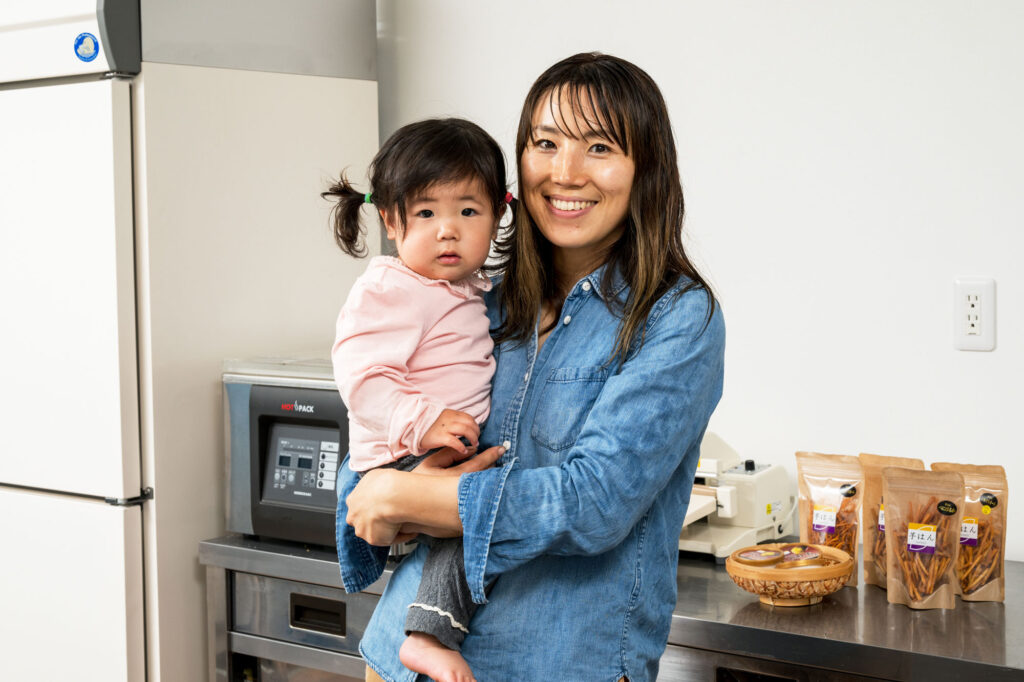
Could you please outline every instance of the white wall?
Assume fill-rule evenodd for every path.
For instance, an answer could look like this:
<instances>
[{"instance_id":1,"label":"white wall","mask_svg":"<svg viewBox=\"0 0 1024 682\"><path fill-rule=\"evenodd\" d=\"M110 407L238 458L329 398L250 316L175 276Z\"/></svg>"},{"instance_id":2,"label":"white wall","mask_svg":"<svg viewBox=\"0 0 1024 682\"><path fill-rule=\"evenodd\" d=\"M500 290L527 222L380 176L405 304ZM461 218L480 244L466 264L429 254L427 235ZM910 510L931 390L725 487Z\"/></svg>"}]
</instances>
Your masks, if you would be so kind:
<instances>
[{"instance_id":1,"label":"white wall","mask_svg":"<svg viewBox=\"0 0 1024 682\"><path fill-rule=\"evenodd\" d=\"M726 392L710 426L747 457L778 463L795 473L793 451L804 449L855 454L862 451L939 460L1003 464L1018 497L1024 485L1017 422L1024 402L1024 277L1016 257L1024 248L1024 136L1017 129L1024 116L1024 5L1010 0L966 4L947 0L840 2L652 2L566 1L378 0L381 137L405 123L427 116L462 115L481 123L511 153L521 102L532 80L551 63L578 51L597 50L629 58L650 73L663 89L673 117L687 202L690 242L724 305L728 330ZM965 274L997 280L998 348L990 354L952 350L952 280ZM1024 526L1013 512L1008 557L1024 561Z\"/></svg>"}]
</instances>

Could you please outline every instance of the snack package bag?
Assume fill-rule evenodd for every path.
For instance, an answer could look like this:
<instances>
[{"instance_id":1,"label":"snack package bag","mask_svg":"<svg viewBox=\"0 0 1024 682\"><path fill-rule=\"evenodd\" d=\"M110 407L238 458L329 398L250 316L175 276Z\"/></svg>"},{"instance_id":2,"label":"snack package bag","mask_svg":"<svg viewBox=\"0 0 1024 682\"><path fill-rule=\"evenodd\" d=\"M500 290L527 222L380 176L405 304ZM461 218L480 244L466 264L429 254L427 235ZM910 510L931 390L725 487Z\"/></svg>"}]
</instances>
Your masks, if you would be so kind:
<instances>
[{"instance_id":1,"label":"snack package bag","mask_svg":"<svg viewBox=\"0 0 1024 682\"><path fill-rule=\"evenodd\" d=\"M857 559L859 513L862 499L863 479L861 467L857 457L806 452L796 452L798 477L800 526L800 538L802 542L836 547L848 553L856 565ZM857 574L855 570L847 585L856 585Z\"/></svg>"},{"instance_id":2,"label":"snack package bag","mask_svg":"<svg viewBox=\"0 0 1024 682\"><path fill-rule=\"evenodd\" d=\"M910 468L922 470L926 467L921 459L895 457L863 453L858 458L862 467L864 479L864 490L862 503L863 513L862 535L863 539L863 572L865 584L871 584L886 589L886 560L884 502L882 492L882 469L887 466Z\"/></svg>"},{"instance_id":3,"label":"snack package bag","mask_svg":"<svg viewBox=\"0 0 1024 682\"><path fill-rule=\"evenodd\" d=\"M887 573L887 595L889 603L900 603L915 609L955 608L958 584L955 572L955 564L960 545L960 532L964 503L964 480L959 473L951 471L929 471L892 467L885 467L882 472L885 513Z\"/></svg>"},{"instance_id":4,"label":"snack package bag","mask_svg":"<svg viewBox=\"0 0 1024 682\"><path fill-rule=\"evenodd\" d=\"M935 471L956 471L963 476L965 487L965 502L960 537L960 548L956 568L961 597L965 601L1005 601L1004 571L1005 544L1008 509L1007 505L1008 485L1004 467L996 465L980 465L945 463L935 463L930 467Z\"/></svg>"}]
</instances>

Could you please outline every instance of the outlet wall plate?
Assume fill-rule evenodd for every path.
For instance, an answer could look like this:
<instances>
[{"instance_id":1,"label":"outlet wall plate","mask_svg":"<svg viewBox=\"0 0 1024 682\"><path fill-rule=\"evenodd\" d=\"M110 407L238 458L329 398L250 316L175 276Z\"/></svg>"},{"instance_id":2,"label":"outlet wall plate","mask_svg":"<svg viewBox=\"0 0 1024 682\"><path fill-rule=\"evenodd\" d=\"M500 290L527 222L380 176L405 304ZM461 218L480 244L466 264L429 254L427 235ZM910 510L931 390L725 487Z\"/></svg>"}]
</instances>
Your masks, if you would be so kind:
<instances>
[{"instance_id":1,"label":"outlet wall plate","mask_svg":"<svg viewBox=\"0 0 1024 682\"><path fill-rule=\"evenodd\" d=\"M995 297L995 280L988 278L963 277L954 279L954 348L959 350L980 351L992 351L995 347L996 316Z\"/></svg>"}]
</instances>

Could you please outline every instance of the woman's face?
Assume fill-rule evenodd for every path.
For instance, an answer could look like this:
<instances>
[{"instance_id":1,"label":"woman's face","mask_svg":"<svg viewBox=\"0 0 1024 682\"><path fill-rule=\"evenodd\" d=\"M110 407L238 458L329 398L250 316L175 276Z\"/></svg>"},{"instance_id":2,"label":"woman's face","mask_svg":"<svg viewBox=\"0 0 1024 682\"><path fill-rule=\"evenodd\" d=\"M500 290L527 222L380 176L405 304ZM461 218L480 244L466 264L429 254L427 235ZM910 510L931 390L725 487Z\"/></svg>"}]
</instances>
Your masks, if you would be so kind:
<instances>
[{"instance_id":1,"label":"woman's face","mask_svg":"<svg viewBox=\"0 0 1024 682\"><path fill-rule=\"evenodd\" d=\"M520 160L523 185L521 196L540 231L564 257L569 256L573 262L596 265L604 261L608 252L623 232L635 170L634 162L611 140L591 130L587 123L588 119L599 129L594 112L587 110L573 110L569 98L564 96L558 99L543 99L533 113L533 140L527 143Z\"/></svg>"}]
</instances>

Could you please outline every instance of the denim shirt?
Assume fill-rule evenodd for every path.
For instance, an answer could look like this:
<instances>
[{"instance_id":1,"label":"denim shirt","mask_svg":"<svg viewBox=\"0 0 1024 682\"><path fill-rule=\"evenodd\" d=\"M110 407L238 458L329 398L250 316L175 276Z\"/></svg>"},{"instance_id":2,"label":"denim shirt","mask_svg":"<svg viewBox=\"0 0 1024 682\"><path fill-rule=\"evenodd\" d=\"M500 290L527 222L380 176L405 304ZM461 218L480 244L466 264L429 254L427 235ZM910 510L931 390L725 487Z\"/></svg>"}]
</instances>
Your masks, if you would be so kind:
<instances>
[{"instance_id":1,"label":"denim shirt","mask_svg":"<svg viewBox=\"0 0 1024 682\"><path fill-rule=\"evenodd\" d=\"M624 363L608 363L621 319L607 308L603 296L626 297L625 284L619 277L609 292L601 292L602 268L576 283L563 305L559 321L539 351L536 330L527 344L504 343L494 349L498 366L493 382L491 415L480 436L481 448L502 444L508 449L495 468L460 476L457 505L464 530L464 562L474 601L487 604L475 614L461 651L479 680L552 679L613 682L625 676L632 682L654 681L666 643L676 599L678 538L690 495L701 439L722 391L725 330L719 305L706 326L708 298L702 289L679 294L685 280L661 298L649 313L642 346L632 349ZM384 680L410 682L418 678L398 661L406 607L414 600L426 551L422 545L396 568L361 641L360 653ZM345 522L345 498L357 480L346 466L339 474L339 552L346 589L362 589L381 574L386 548L354 547L352 530ZM498 326L495 290L487 298L492 327Z\"/></svg>"}]
</instances>

